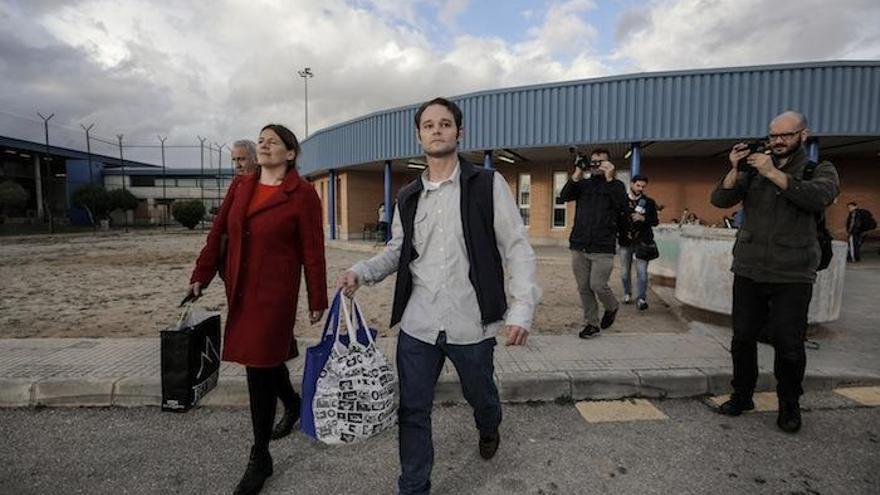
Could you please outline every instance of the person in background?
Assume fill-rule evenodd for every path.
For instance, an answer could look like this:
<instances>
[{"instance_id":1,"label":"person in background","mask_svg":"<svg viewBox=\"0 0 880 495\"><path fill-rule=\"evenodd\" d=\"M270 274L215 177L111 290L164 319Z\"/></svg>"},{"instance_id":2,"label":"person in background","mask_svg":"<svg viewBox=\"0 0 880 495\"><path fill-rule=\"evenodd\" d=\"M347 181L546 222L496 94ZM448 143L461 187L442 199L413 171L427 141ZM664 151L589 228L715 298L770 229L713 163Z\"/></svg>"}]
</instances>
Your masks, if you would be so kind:
<instances>
[{"instance_id":1,"label":"person in background","mask_svg":"<svg viewBox=\"0 0 880 495\"><path fill-rule=\"evenodd\" d=\"M632 300L632 285L631 268L634 261L636 265L637 293L636 304L639 311L648 309L647 297L648 279L648 260L639 259L634 256L638 243L653 243L653 227L659 224L656 202L645 194L648 178L642 175L636 175L631 178L630 190L627 197L627 205L631 220L631 228L620 240L620 249L618 253L621 267L621 275L624 291L623 303L628 305Z\"/></svg>"},{"instance_id":2,"label":"person in background","mask_svg":"<svg viewBox=\"0 0 880 495\"><path fill-rule=\"evenodd\" d=\"M753 395L758 376L757 338L763 329L769 330L774 344L776 389L779 404L777 424L782 431L794 433L800 430L802 421L799 403L806 364L805 339L808 310L821 253L816 217L830 205L839 193L839 178L834 166L826 160L816 165L811 178L805 180L804 175L810 162L803 145L809 135L806 117L799 112L787 111L774 118L769 125L769 139L772 155L751 152L745 143L736 144L729 153L729 169L711 195L711 203L718 208L731 208L741 203L744 214L743 226L737 231L733 252L732 338L731 353L733 367L732 396L718 408L721 414L736 416L754 408ZM749 171L739 171L739 164L745 158Z\"/></svg>"},{"instance_id":3,"label":"person in background","mask_svg":"<svg viewBox=\"0 0 880 495\"><path fill-rule=\"evenodd\" d=\"M870 211L858 207L858 204L854 201L850 201L847 206L849 211L846 221L846 228L848 236L848 261L857 262L861 261L861 247L863 243L864 233L876 228L877 224Z\"/></svg>"},{"instance_id":4,"label":"person in background","mask_svg":"<svg viewBox=\"0 0 880 495\"><path fill-rule=\"evenodd\" d=\"M248 175L254 173L258 167L258 163L255 143L251 140L243 139L234 142L231 149L231 154L234 167L234 171L236 176Z\"/></svg>"},{"instance_id":5,"label":"person in background","mask_svg":"<svg viewBox=\"0 0 880 495\"><path fill-rule=\"evenodd\" d=\"M377 231L380 241L387 241L388 223L386 220L386 210L384 202L379 204L378 210L378 214Z\"/></svg>"},{"instance_id":6,"label":"person in background","mask_svg":"<svg viewBox=\"0 0 880 495\"><path fill-rule=\"evenodd\" d=\"M569 240L573 270L583 309L584 326L578 336L585 339L599 335L600 330L610 327L614 322L619 308L619 304L608 284L613 265L613 259L619 233L629 231L630 216L627 211L626 187L623 182L615 178L615 168L608 150L597 148L592 151L588 167L578 162L560 193L560 199L566 202L575 201L576 206L574 223ZM605 309L600 321L599 314L599 301ZM589 168L589 178L584 177Z\"/></svg>"}]
</instances>

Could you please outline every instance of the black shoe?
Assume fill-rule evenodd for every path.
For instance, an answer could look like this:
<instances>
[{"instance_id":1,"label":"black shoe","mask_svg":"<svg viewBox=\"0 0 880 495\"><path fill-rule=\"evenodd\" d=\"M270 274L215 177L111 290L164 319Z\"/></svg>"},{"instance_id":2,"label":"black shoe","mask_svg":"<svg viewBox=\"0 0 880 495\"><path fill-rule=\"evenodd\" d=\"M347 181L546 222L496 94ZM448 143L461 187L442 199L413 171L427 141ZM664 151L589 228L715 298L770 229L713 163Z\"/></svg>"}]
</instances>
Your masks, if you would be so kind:
<instances>
[{"instance_id":1,"label":"black shoe","mask_svg":"<svg viewBox=\"0 0 880 495\"><path fill-rule=\"evenodd\" d=\"M594 325L588 324L579 332L578 336L583 339L588 339L599 335L600 329Z\"/></svg>"},{"instance_id":2,"label":"black shoe","mask_svg":"<svg viewBox=\"0 0 880 495\"><path fill-rule=\"evenodd\" d=\"M270 436L271 441L283 438L289 435L292 431L296 423L300 417L300 406L301 400L299 395L295 395L294 405L293 410L288 410L286 409L281 419L275 426Z\"/></svg>"},{"instance_id":3,"label":"black shoe","mask_svg":"<svg viewBox=\"0 0 880 495\"><path fill-rule=\"evenodd\" d=\"M645 299L638 299L637 302L637 309L642 311L648 309L648 304Z\"/></svg>"},{"instance_id":4,"label":"black shoe","mask_svg":"<svg viewBox=\"0 0 880 495\"><path fill-rule=\"evenodd\" d=\"M731 416L739 416L745 411L753 410L755 408L754 403L751 397L747 398L743 398L734 394L733 394L729 400L724 403L718 408L718 412L724 415Z\"/></svg>"},{"instance_id":5,"label":"black shoe","mask_svg":"<svg viewBox=\"0 0 880 495\"><path fill-rule=\"evenodd\" d=\"M606 329L614 323L618 309L612 311L606 310L604 313L600 323L600 329Z\"/></svg>"},{"instance_id":6,"label":"black shoe","mask_svg":"<svg viewBox=\"0 0 880 495\"><path fill-rule=\"evenodd\" d=\"M479 443L479 453L482 458L488 460L494 457L498 449L500 441L500 436L497 430L495 432L487 436L480 436Z\"/></svg>"},{"instance_id":7,"label":"black shoe","mask_svg":"<svg viewBox=\"0 0 880 495\"><path fill-rule=\"evenodd\" d=\"M268 450L258 451L256 447L252 447L248 464L245 473L234 491L234 495L254 495L260 492L266 479L270 477L273 473L272 459Z\"/></svg>"},{"instance_id":8,"label":"black shoe","mask_svg":"<svg viewBox=\"0 0 880 495\"><path fill-rule=\"evenodd\" d=\"M801 414L799 404L798 402L784 402L780 401L777 422L778 427L785 432L790 433L795 433L799 431L801 427Z\"/></svg>"}]
</instances>

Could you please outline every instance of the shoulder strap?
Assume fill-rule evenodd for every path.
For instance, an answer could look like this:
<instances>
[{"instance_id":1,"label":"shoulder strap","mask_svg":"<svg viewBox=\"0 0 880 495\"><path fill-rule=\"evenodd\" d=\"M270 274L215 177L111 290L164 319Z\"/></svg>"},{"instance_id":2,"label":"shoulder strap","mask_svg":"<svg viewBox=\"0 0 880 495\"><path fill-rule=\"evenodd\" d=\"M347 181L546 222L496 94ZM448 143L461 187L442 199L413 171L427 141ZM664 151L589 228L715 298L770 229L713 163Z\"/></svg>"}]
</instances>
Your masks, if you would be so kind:
<instances>
[{"instance_id":1,"label":"shoulder strap","mask_svg":"<svg viewBox=\"0 0 880 495\"><path fill-rule=\"evenodd\" d=\"M802 180L811 180L818 165L817 161L810 160L804 168L802 176Z\"/></svg>"},{"instance_id":2,"label":"shoulder strap","mask_svg":"<svg viewBox=\"0 0 880 495\"><path fill-rule=\"evenodd\" d=\"M818 165L817 161L810 160L804 168L802 176L802 180L811 180ZM823 211L816 214L817 226L820 232L827 230L825 215L825 211Z\"/></svg>"}]
</instances>

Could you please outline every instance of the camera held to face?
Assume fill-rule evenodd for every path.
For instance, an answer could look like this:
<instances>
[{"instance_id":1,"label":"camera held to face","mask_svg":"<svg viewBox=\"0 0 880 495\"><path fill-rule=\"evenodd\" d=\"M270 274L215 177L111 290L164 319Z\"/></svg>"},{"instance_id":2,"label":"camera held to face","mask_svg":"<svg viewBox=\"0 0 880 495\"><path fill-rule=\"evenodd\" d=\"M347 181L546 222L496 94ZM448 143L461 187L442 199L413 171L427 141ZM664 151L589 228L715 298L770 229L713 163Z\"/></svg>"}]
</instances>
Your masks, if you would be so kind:
<instances>
[{"instance_id":1,"label":"camera held to face","mask_svg":"<svg viewBox=\"0 0 880 495\"><path fill-rule=\"evenodd\" d=\"M591 161L589 155L574 146L569 146L569 153L573 155L574 165L583 172L592 172L596 170L602 162L599 160Z\"/></svg>"},{"instance_id":2,"label":"camera held to face","mask_svg":"<svg viewBox=\"0 0 880 495\"><path fill-rule=\"evenodd\" d=\"M747 162L748 156L752 154L770 154L771 149L766 141L758 140L748 144L749 155L741 159L737 164L737 172L750 172L754 170Z\"/></svg>"}]
</instances>

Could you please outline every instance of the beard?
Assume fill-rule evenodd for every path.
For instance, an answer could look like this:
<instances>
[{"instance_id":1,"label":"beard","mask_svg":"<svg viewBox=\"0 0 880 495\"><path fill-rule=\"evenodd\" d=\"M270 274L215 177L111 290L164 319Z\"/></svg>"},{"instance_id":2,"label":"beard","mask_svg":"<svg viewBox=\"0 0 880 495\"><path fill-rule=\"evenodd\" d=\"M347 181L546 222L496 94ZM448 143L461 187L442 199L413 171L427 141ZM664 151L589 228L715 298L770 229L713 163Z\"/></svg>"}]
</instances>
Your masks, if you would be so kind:
<instances>
[{"instance_id":1,"label":"beard","mask_svg":"<svg viewBox=\"0 0 880 495\"><path fill-rule=\"evenodd\" d=\"M799 140L793 144L787 145L781 150L779 152L775 146L772 148L772 152L775 157L779 159L784 159L789 157L801 148L802 144Z\"/></svg>"}]
</instances>

